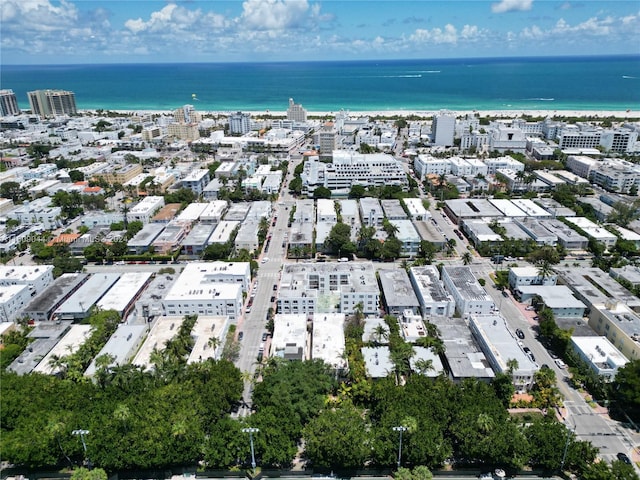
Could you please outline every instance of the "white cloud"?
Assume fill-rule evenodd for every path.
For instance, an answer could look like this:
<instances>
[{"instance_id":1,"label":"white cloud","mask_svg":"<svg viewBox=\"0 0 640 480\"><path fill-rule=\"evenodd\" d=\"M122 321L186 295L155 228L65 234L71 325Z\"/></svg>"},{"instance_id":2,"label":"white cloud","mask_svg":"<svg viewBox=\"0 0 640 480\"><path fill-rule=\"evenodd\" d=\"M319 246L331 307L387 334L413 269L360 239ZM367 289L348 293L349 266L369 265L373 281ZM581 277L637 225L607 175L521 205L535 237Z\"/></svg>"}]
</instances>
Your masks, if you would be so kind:
<instances>
[{"instance_id":1,"label":"white cloud","mask_svg":"<svg viewBox=\"0 0 640 480\"><path fill-rule=\"evenodd\" d=\"M240 21L246 29L269 30L280 30L302 26L308 17L307 14L309 6L306 0L248 0L243 3L243 11ZM311 13L316 16L319 15L319 7L314 7Z\"/></svg>"},{"instance_id":2,"label":"white cloud","mask_svg":"<svg viewBox=\"0 0 640 480\"><path fill-rule=\"evenodd\" d=\"M491 9L493 13L503 13L513 11L526 11L531 9L532 7L533 0L501 0L500 2L491 4Z\"/></svg>"},{"instance_id":3,"label":"white cloud","mask_svg":"<svg viewBox=\"0 0 640 480\"><path fill-rule=\"evenodd\" d=\"M481 29L474 25L464 25L460 33L453 24L448 24L442 29L437 27L430 30L424 29L416 29L409 38L410 42L419 43L446 44L456 44L460 41L465 41L470 42L486 36L486 30Z\"/></svg>"}]
</instances>

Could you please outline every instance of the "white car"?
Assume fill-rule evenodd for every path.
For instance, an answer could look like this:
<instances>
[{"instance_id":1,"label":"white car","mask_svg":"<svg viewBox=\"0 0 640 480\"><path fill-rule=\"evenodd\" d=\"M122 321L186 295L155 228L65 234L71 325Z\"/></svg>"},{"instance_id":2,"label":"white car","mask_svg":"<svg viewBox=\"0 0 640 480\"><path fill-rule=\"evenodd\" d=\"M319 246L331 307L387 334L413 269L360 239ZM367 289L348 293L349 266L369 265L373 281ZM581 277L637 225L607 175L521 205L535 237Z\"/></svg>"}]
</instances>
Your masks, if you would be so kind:
<instances>
[{"instance_id":1,"label":"white car","mask_svg":"<svg viewBox=\"0 0 640 480\"><path fill-rule=\"evenodd\" d=\"M524 309L527 311L533 311L535 308L532 306L528 306Z\"/></svg>"},{"instance_id":2,"label":"white car","mask_svg":"<svg viewBox=\"0 0 640 480\"><path fill-rule=\"evenodd\" d=\"M269 258L268 257L264 257L261 261L262 265L263 264L269 261Z\"/></svg>"}]
</instances>

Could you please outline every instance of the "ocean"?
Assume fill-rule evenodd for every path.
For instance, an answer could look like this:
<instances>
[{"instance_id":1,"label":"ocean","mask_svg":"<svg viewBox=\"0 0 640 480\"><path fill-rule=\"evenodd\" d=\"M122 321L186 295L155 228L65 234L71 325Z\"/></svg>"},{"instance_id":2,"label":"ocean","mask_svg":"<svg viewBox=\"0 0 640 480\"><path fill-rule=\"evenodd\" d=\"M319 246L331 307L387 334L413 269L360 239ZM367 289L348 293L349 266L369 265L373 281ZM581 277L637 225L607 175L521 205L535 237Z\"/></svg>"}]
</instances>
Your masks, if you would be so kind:
<instances>
[{"instance_id":1,"label":"ocean","mask_svg":"<svg viewBox=\"0 0 640 480\"><path fill-rule=\"evenodd\" d=\"M40 89L60 89L74 91L78 109L128 110L170 110L191 103L200 111L285 111L290 97L310 112L363 111L431 111L440 109L463 110L640 110L640 56L611 56L607 57L551 57L372 61L258 63L42 65L34 66L2 65L0 69L0 89L14 89L21 109L29 109L27 92Z\"/></svg>"}]
</instances>

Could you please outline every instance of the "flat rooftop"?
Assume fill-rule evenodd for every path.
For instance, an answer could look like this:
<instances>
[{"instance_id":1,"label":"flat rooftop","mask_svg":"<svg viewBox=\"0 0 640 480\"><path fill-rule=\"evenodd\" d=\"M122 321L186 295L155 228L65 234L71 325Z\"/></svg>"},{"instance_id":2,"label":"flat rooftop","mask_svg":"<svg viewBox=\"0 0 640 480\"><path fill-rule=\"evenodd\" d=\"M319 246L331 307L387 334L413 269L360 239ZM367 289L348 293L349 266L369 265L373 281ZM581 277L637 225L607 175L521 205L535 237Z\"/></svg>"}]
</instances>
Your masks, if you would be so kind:
<instances>
[{"instance_id":1,"label":"flat rooftop","mask_svg":"<svg viewBox=\"0 0 640 480\"><path fill-rule=\"evenodd\" d=\"M47 312L52 309L66 296L89 278L90 275L78 273L68 273L60 276L41 293L34 298L24 309L25 312Z\"/></svg>"},{"instance_id":2,"label":"flat rooftop","mask_svg":"<svg viewBox=\"0 0 640 480\"><path fill-rule=\"evenodd\" d=\"M486 291L478 282L478 281L468 266L452 266L451 265L443 267L443 273L446 272L461 295L466 299L470 301L493 301Z\"/></svg>"},{"instance_id":3,"label":"flat rooftop","mask_svg":"<svg viewBox=\"0 0 640 480\"><path fill-rule=\"evenodd\" d=\"M30 373L43 359L72 325L72 321L62 321L60 322L43 322L36 324L35 328L28 334L28 338L35 339L12 363L7 369L21 375Z\"/></svg>"},{"instance_id":4,"label":"flat rooftop","mask_svg":"<svg viewBox=\"0 0 640 480\"><path fill-rule=\"evenodd\" d=\"M188 364L205 361L210 358L215 359L220 357L229 323L229 318L225 316L199 316L192 330L191 335L195 340L193 348L187 361ZM213 349L210 340L214 338L218 340L218 345Z\"/></svg>"},{"instance_id":5,"label":"flat rooftop","mask_svg":"<svg viewBox=\"0 0 640 480\"><path fill-rule=\"evenodd\" d=\"M58 373L60 368L51 364L51 360L56 357L60 358L71 355L77 351L86 341L91 336L92 325L78 324L76 325L71 325L68 331L38 364L33 371L39 373L50 375Z\"/></svg>"},{"instance_id":6,"label":"flat rooftop","mask_svg":"<svg viewBox=\"0 0 640 480\"><path fill-rule=\"evenodd\" d=\"M364 358L365 366L367 373L371 378L383 378L389 376L394 370L394 365L391 360L389 347L385 346L379 347L362 347L361 350Z\"/></svg>"},{"instance_id":7,"label":"flat rooftop","mask_svg":"<svg viewBox=\"0 0 640 480\"><path fill-rule=\"evenodd\" d=\"M95 303L99 301L102 297L113 285L120 277L120 273L95 273L55 311L56 314L61 316L75 314L83 314L89 312Z\"/></svg>"},{"instance_id":8,"label":"flat rooftop","mask_svg":"<svg viewBox=\"0 0 640 480\"><path fill-rule=\"evenodd\" d=\"M54 267L50 265L22 266L4 265L0 265L0 284L12 284L17 283L24 284L34 282L47 271L52 272Z\"/></svg>"},{"instance_id":9,"label":"flat rooftop","mask_svg":"<svg viewBox=\"0 0 640 480\"><path fill-rule=\"evenodd\" d=\"M345 346L344 328L345 316L343 313L316 313L313 317L312 359L320 359L334 368L342 368L346 367L346 362L343 358Z\"/></svg>"},{"instance_id":10,"label":"flat rooftop","mask_svg":"<svg viewBox=\"0 0 640 480\"><path fill-rule=\"evenodd\" d=\"M585 304L574 296L570 288L564 285L545 285L523 286L525 285L516 287L524 294L534 294L540 296L547 307L554 309L579 308L587 309Z\"/></svg>"},{"instance_id":11,"label":"flat rooftop","mask_svg":"<svg viewBox=\"0 0 640 480\"><path fill-rule=\"evenodd\" d=\"M184 317L178 316L164 316L156 319L146 339L135 356L132 362L135 365L149 369L155 368L151 361L151 357L154 350L161 352L164 351L167 342L176 336L181 326L184 321Z\"/></svg>"},{"instance_id":12,"label":"flat rooftop","mask_svg":"<svg viewBox=\"0 0 640 480\"><path fill-rule=\"evenodd\" d=\"M93 360L85 372L85 376L91 377L95 374L96 368L95 359L103 355L109 355L114 358L109 367L124 365L128 363L138 346L140 341L149 329L148 324L135 325L123 324L119 324L116 330Z\"/></svg>"},{"instance_id":13,"label":"flat rooftop","mask_svg":"<svg viewBox=\"0 0 640 480\"><path fill-rule=\"evenodd\" d=\"M121 314L126 310L130 303L139 293L144 287L149 280L152 274L151 272L128 272L123 274L120 278L107 293L97 304L102 310L115 310Z\"/></svg>"},{"instance_id":14,"label":"flat rooftop","mask_svg":"<svg viewBox=\"0 0 640 480\"><path fill-rule=\"evenodd\" d=\"M387 306L418 307L420 306L417 296L414 291L408 274L403 268L396 270L380 270L378 273L385 299Z\"/></svg>"}]
</instances>

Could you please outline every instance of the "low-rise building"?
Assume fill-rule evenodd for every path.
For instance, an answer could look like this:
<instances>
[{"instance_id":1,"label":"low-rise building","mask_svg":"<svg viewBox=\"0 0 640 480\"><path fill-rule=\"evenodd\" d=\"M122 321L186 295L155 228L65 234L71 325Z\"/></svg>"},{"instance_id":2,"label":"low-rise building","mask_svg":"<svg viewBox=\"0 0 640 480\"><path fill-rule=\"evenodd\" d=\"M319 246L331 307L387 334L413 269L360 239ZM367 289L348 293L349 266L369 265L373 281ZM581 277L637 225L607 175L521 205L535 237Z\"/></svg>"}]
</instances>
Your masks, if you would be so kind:
<instances>
[{"instance_id":1,"label":"low-rise building","mask_svg":"<svg viewBox=\"0 0 640 480\"><path fill-rule=\"evenodd\" d=\"M607 231L606 229L583 217L572 217L567 219L567 221L581 229L586 235L603 244L606 248L610 248L614 246L618 238L613 234Z\"/></svg>"},{"instance_id":2,"label":"low-rise building","mask_svg":"<svg viewBox=\"0 0 640 480\"><path fill-rule=\"evenodd\" d=\"M445 266L442 270L442 281L447 291L453 296L456 306L457 311L462 315L475 314L475 315L488 314L492 314L495 308L494 301L480 284L468 266Z\"/></svg>"},{"instance_id":3,"label":"low-rise building","mask_svg":"<svg viewBox=\"0 0 640 480\"><path fill-rule=\"evenodd\" d=\"M119 324L116 330L90 364L84 374L86 377L93 377L97 370L96 359L102 358L106 355L113 360L105 367L108 369L130 363L136 353L144 340L149 328L147 324L139 325Z\"/></svg>"},{"instance_id":4,"label":"low-rise building","mask_svg":"<svg viewBox=\"0 0 640 480\"><path fill-rule=\"evenodd\" d=\"M54 281L53 276L53 271L54 267L50 265L18 266L12 265L0 265L0 286L23 285L27 286L32 297L39 294Z\"/></svg>"},{"instance_id":5,"label":"low-rise building","mask_svg":"<svg viewBox=\"0 0 640 480\"><path fill-rule=\"evenodd\" d=\"M311 358L314 360L322 360L325 364L338 371L342 371L347 367L347 363L344 358L345 346L344 326L345 318L344 313L315 313L313 316L313 322Z\"/></svg>"},{"instance_id":6,"label":"low-rise building","mask_svg":"<svg viewBox=\"0 0 640 480\"><path fill-rule=\"evenodd\" d=\"M187 360L187 364L202 362L208 359L212 359L216 360L220 358L229 326L229 318L225 316L199 316L191 332L191 336L194 340L194 345Z\"/></svg>"},{"instance_id":7,"label":"low-rise building","mask_svg":"<svg viewBox=\"0 0 640 480\"><path fill-rule=\"evenodd\" d=\"M92 326L87 324L71 325L65 334L60 340L44 357L33 370L34 373L39 373L47 375L56 375L61 372L62 366L56 363L54 359L72 355L78 351L91 336Z\"/></svg>"},{"instance_id":8,"label":"low-rise building","mask_svg":"<svg viewBox=\"0 0 640 480\"><path fill-rule=\"evenodd\" d=\"M275 357L279 357L288 360L309 360L309 342L307 326L307 314L276 314L274 318L274 326L273 335L270 348L270 356Z\"/></svg>"},{"instance_id":9,"label":"low-rise building","mask_svg":"<svg viewBox=\"0 0 640 480\"><path fill-rule=\"evenodd\" d=\"M128 221L140 221L144 224L148 224L157 211L165 205L164 197L160 196L147 196L140 202L130 209L127 215Z\"/></svg>"},{"instance_id":10,"label":"low-rise building","mask_svg":"<svg viewBox=\"0 0 640 480\"><path fill-rule=\"evenodd\" d=\"M165 224L159 224L151 223L146 225L132 238L127 243L127 248L130 253L137 254L139 255L149 251L155 241L165 228Z\"/></svg>"},{"instance_id":11,"label":"low-rise building","mask_svg":"<svg viewBox=\"0 0 640 480\"><path fill-rule=\"evenodd\" d=\"M95 273L74 293L65 301L61 305L54 313L55 318L65 320L70 320L77 321L82 320L90 316L93 306L98 302L120 277L119 273Z\"/></svg>"},{"instance_id":12,"label":"low-rise building","mask_svg":"<svg viewBox=\"0 0 640 480\"><path fill-rule=\"evenodd\" d=\"M590 336L584 337L572 336L571 341L573 349L584 362L599 376L608 381L614 380L618 370L623 367L628 363L628 359L604 336Z\"/></svg>"},{"instance_id":13,"label":"low-rise building","mask_svg":"<svg viewBox=\"0 0 640 480\"><path fill-rule=\"evenodd\" d=\"M551 310L556 318L582 318L585 314L587 308L585 304L573 295L571 289L564 285L529 285L531 286L520 285L515 288L516 295L524 302L535 298L539 302Z\"/></svg>"},{"instance_id":14,"label":"low-rise building","mask_svg":"<svg viewBox=\"0 0 640 480\"><path fill-rule=\"evenodd\" d=\"M203 192L205 187L209 184L210 178L208 169L192 170L188 175L181 180L181 187L186 188L191 190L198 196Z\"/></svg>"},{"instance_id":15,"label":"low-rise building","mask_svg":"<svg viewBox=\"0 0 640 480\"><path fill-rule=\"evenodd\" d=\"M155 238L152 244L154 251L160 254L168 254L172 252L176 252L189 231L189 226L187 225L172 222L167 224L160 234Z\"/></svg>"},{"instance_id":16,"label":"low-rise building","mask_svg":"<svg viewBox=\"0 0 640 480\"><path fill-rule=\"evenodd\" d=\"M24 307L28 304L31 299L30 291L27 285L10 285L6 286L0 286L0 322L14 322L19 316Z\"/></svg>"},{"instance_id":17,"label":"low-rise building","mask_svg":"<svg viewBox=\"0 0 640 480\"><path fill-rule=\"evenodd\" d=\"M193 256L197 256L201 255L208 244L208 241L216 226L212 224L196 224L186 237L182 243L182 252L186 255Z\"/></svg>"},{"instance_id":18,"label":"low-rise building","mask_svg":"<svg viewBox=\"0 0 640 480\"><path fill-rule=\"evenodd\" d=\"M53 314L62 304L66 300L90 277L86 274L76 273L68 273L60 276L39 294L35 296L29 304L24 308L24 315L34 321L49 321L53 319Z\"/></svg>"},{"instance_id":19,"label":"low-rise building","mask_svg":"<svg viewBox=\"0 0 640 480\"><path fill-rule=\"evenodd\" d=\"M410 279L419 302L423 317L428 318L432 316L449 317L455 313L455 303L453 298L445 289L440 279L440 273L435 265L424 265L426 266L411 267L410 272Z\"/></svg>"},{"instance_id":20,"label":"low-rise building","mask_svg":"<svg viewBox=\"0 0 640 480\"><path fill-rule=\"evenodd\" d=\"M516 391L525 391L530 389L533 384L534 374L539 368L520 347L515 336L510 332L504 319L498 314L490 315L471 315L469 319L471 331L494 371L498 373L510 374ZM517 367L513 368L512 359L517 363Z\"/></svg>"},{"instance_id":21,"label":"low-rise building","mask_svg":"<svg viewBox=\"0 0 640 480\"><path fill-rule=\"evenodd\" d=\"M543 278L540 273L540 269L536 267L531 266L529 267L510 267L508 277L509 287L514 290L521 286L542 285L556 285L557 281L557 274L551 273Z\"/></svg>"},{"instance_id":22,"label":"low-rise building","mask_svg":"<svg viewBox=\"0 0 640 480\"><path fill-rule=\"evenodd\" d=\"M134 306L136 301L143 291L151 281L152 272L125 272L120 277L100 300L95 304L102 310L113 310L117 312L123 320L125 319Z\"/></svg>"},{"instance_id":23,"label":"low-rise building","mask_svg":"<svg viewBox=\"0 0 640 480\"><path fill-rule=\"evenodd\" d=\"M609 299L608 301L602 304L591 306L589 316L589 326L597 333L604 336L627 358L631 360L640 360L640 316L620 300Z\"/></svg>"},{"instance_id":24,"label":"low-rise building","mask_svg":"<svg viewBox=\"0 0 640 480\"><path fill-rule=\"evenodd\" d=\"M420 305L418 299L413 289L411 282L407 273L404 269L398 269L396 270L380 270L378 274L385 305L388 314L398 317L408 310L413 314L418 314Z\"/></svg>"}]
</instances>

